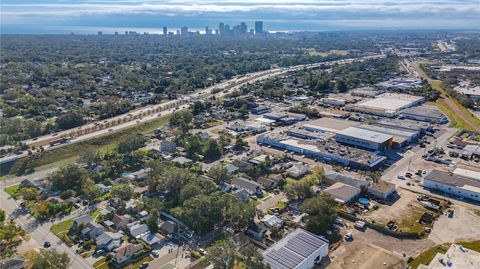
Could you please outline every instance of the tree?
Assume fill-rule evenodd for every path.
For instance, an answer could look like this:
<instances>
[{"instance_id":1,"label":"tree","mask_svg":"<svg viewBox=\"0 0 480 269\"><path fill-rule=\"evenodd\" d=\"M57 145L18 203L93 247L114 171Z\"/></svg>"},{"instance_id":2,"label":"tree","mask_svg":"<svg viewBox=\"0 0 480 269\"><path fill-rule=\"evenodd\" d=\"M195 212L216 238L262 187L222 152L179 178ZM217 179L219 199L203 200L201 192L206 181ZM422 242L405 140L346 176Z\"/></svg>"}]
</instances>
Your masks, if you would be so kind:
<instances>
[{"instance_id":1,"label":"tree","mask_svg":"<svg viewBox=\"0 0 480 269\"><path fill-rule=\"evenodd\" d=\"M99 187L100 186L95 185L95 184L92 180L88 179L83 182L81 191L84 195L86 200L90 203L92 203L95 199L101 195L101 191Z\"/></svg>"},{"instance_id":2,"label":"tree","mask_svg":"<svg viewBox=\"0 0 480 269\"><path fill-rule=\"evenodd\" d=\"M75 164L70 164L63 167L49 176L47 179L50 184L51 184L52 188L58 190L63 191L68 189L79 190L82 184L85 180L89 178L88 171L85 169Z\"/></svg>"},{"instance_id":3,"label":"tree","mask_svg":"<svg viewBox=\"0 0 480 269\"><path fill-rule=\"evenodd\" d=\"M318 234L323 234L332 227L338 215L336 209L336 204L334 200L327 193L323 193L318 197L306 199L304 203L301 207L301 211L308 214L307 229L312 232Z\"/></svg>"},{"instance_id":4,"label":"tree","mask_svg":"<svg viewBox=\"0 0 480 269\"><path fill-rule=\"evenodd\" d=\"M223 241L218 241L208 248L206 258L210 262L211 262L214 268L223 269L227 269L232 268L234 264L235 254L235 250L231 243L225 240L221 240Z\"/></svg>"},{"instance_id":5,"label":"tree","mask_svg":"<svg viewBox=\"0 0 480 269\"><path fill-rule=\"evenodd\" d=\"M120 142L116 150L120 153L129 153L142 147L145 145L146 140L142 134L132 134L134 135L129 135L124 141Z\"/></svg>"},{"instance_id":6,"label":"tree","mask_svg":"<svg viewBox=\"0 0 480 269\"><path fill-rule=\"evenodd\" d=\"M159 215L157 210L156 209L152 209L146 222L147 225L152 234L156 233L157 232L159 228L158 225L158 221Z\"/></svg>"},{"instance_id":7,"label":"tree","mask_svg":"<svg viewBox=\"0 0 480 269\"><path fill-rule=\"evenodd\" d=\"M222 150L221 146L217 143L217 141L213 139L209 139L205 145L203 154L206 159L211 161L216 160L220 158L222 154Z\"/></svg>"},{"instance_id":8,"label":"tree","mask_svg":"<svg viewBox=\"0 0 480 269\"><path fill-rule=\"evenodd\" d=\"M55 249L46 250L44 249L40 249L40 253L34 256L32 260L32 269L67 269L70 262L70 259L66 253L60 253Z\"/></svg>"},{"instance_id":9,"label":"tree","mask_svg":"<svg viewBox=\"0 0 480 269\"><path fill-rule=\"evenodd\" d=\"M134 189L129 185L131 184L123 183L122 184L118 184L113 186L111 189L111 193L112 197L114 197L119 198L123 200L127 200L131 199L134 193Z\"/></svg>"},{"instance_id":10,"label":"tree","mask_svg":"<svg viewBox=\"0 0 480 269\"><path fill-rule=\"evenodd\" d=\"M233 147L233 149L234 149L238 151L240 151L244 150L248 147L248 143L244 141L240 136L239 138L237 138Z\"/></svg>"},{"instance_id":11,"label":"tree","mask_svg":"<svg viewBox=\"0 0 480 269\"><path fill-rule=\"evenodd\" d=\"M71 111L64 114L60 116L57 120L57 128L63 130L68 129L83 125L84 122L82 114L79 113L75 111Z\"/></svg>"},{"instance_id":12,"label":"tree","mask_svg":"<svg viewBox=\"0 0 480 269\"><path fill-rule=\"evenodd\" d=\"M230 181L230 176L228 173L227 169L221 164L216 164L215 166L211 167L208 171L208 175L213 179L215 183L220 185L226 182Z\"/></svg>"},{"instance_id":13,"label":"tree","mask_svg":"<svg viewBox=\"0 0 480 269\"><path fill-rule=\"evenodd\" d=\"M262 256L252 244L248 244L248 245L241 249L239 253L239 258L246 266L246 268L264 269L268 269L270 267L263 262L263 258Z\"/></svg>"},{"instance_id":14,"label":"tree","mask_svg":"<svg viewBox=\"0 0 480 269\"><path fill-rule=\"evenodd\" d=\"M5 221L5 217L6 217L5 211L0 209L0 223Z\"/></svg>"}]
</instances>

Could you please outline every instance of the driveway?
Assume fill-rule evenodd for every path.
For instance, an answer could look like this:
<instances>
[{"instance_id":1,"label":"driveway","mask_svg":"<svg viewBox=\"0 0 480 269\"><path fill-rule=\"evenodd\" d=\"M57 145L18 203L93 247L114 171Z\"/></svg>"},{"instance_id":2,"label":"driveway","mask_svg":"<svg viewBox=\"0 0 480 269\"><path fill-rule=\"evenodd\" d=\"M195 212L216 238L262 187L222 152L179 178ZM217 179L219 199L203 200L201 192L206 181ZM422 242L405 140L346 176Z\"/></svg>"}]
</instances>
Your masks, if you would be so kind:
<instances>
[{"instance_id":1,"label":"driveway","mask_svg":"<svg viewBox=\"0 0 480 269\"><path fill-rule=\"evenodd\" d=\"M271 194L271 197L267 200L263 201L259 204L258 204L256 208L261 211L265 213L268 209L276 206L278 202L285 199L286 201L286 196L282 193L278 194Z\"/></svg>"}]
</instances>

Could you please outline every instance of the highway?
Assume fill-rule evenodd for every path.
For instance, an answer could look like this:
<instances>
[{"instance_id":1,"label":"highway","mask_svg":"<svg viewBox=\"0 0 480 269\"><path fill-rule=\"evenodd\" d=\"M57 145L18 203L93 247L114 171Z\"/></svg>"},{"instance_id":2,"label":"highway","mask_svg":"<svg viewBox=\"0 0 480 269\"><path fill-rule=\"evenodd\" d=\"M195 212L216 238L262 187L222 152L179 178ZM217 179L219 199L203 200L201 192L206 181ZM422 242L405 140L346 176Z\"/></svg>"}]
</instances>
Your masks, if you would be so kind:
<instances>
[{"instance_id":1,"label":"highway","mask_svg":"<svg viewBox=\"0 0 480 269\"><path fill-rule=\"evenodd\" d=\"M226 81L195 92L189 95L177 99L154 105L149 105L137 110L133 111L107 119L86 124L82 126L55 133L23 141L27 145L32 146L47 145L44 150L52 150L69 144L86 140L129 127L170 114L179 109L185 108L192 104L196 99L206 99L212 96L221 97L233 91L246 84L255 82L284 74L288 72L314 68L322 66L328 66L345 64L349 64L355 61L363 61L369 59L383 58L386 56L379 54L368 56L338 60L333 61L299 65L286 68L276 68L249 74ZM22 154L14 155L10 155L0 158L0 164L4 163L27 156L29 152L23 152ZM47 146L50 142L64 137L70 138L69 143L60 144L55 146ZM211 90L220 90L214 95Z\"/></svg>"}]
</instances>

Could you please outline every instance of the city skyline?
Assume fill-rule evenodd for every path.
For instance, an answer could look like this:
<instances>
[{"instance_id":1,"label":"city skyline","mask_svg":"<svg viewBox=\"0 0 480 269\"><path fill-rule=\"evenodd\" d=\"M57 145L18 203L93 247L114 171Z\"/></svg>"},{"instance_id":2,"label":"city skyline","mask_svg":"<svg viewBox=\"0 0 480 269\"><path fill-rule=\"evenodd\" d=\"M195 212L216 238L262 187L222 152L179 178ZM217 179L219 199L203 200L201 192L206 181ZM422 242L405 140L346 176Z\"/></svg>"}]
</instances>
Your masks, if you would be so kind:
<instances>
[{"instance_id":1,"label":"city skyline","mask_svg":"<svg viewBox=\"0 0 480 269\"><path fill-rule=\"evenodd\" d=\"M2 4L1 33L67 33L71 31L94 33L99 30L114 28L122 29L150 29L169 24L171 28L180 28L185 25L197 29L202 29L206 26L214 28L219 20L230 25L238 21L250 21L261 20L268 24L271 31L317 31L372 30L479 29L478 18L480 14L480 8L477 1L444 0L440 1L412 1L408 0L396 1L362 1L354 0L337 1L311 0L298 2L287 0L274 1L268 0L256 1L252 0L248 1L198 1L194 0L184 1L169 0L159 1L148 0L142 1L70 1L49 0L35 1L24 1L20 4L11 0L4 0Z\"/></svg>"}]
</instances>

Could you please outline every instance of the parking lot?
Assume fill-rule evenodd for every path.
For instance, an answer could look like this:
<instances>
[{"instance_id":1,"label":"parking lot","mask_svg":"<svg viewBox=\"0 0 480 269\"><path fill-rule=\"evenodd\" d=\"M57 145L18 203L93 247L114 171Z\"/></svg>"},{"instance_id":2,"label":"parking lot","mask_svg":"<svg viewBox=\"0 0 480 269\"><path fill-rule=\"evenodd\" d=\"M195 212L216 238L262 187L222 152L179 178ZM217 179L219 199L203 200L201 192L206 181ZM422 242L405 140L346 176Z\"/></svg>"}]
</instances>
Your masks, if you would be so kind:
<instances>
[{"instance_id":1,"label":"parking lot","mask_svg":"<svg viewBox=\"0 0 480 269\"><path fill-rule=\"evenodd\" d=\"M440 216L434 225L432 232L429 237L429 239L437 243L450 242L463 241L478 240L480 237L480 212L478 208L475 210L472 206L471 208L459 205L453 205L454 213L451 217L444 215Z\"/></svg>"}]
</instances>

